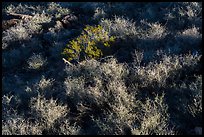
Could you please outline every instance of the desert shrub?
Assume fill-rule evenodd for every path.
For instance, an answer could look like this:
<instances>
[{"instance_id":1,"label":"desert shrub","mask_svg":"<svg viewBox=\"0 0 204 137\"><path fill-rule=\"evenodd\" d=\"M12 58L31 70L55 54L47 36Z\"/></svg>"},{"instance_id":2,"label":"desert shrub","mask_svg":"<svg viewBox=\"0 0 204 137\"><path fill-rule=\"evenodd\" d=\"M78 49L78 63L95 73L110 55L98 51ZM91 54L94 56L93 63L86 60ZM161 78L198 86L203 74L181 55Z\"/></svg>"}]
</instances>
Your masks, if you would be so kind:
<instances>
[{"instance_id":1,"label":"desert shrub","mask_svg":"<svg viewBox=\"0 0 204 137\"><path fill-rule=\"evenodd\" d=\"M181 48L183 50L181 51L197 50L198 50L200 45L201 45L202 39L202 33L199 32L199 28L196 28L194 25L193 27L177 33L175 37L175 40L177 44L177 46Z\"/></svg>"},{"instance_id":2,"label":"desert shrub","mask_svg":"<svg viewBox=\"0 0 204 137\"><path fill-rule=\"evenodd\" d=\"M48 13L49 14L54 16L52 17L58 18L63 17L61 16L66 15L70 13L70 10L66 8L61 7L61 5L57 3L53 2L47 3L41 3L41 5L38 5L37 2L33 2L31 3L22 3L13 5L13 4L8 5L5 9L4 9L6 13L15 13L31 15L32 14L40 14L44 12Z\"/></svg>"},{"instance_id":3,"label":"desert shrub","mask_svg":"<svg viewBox=\"0 0 204 137\"><path fill-rule=\"evenodd\" d=\"M61 123L60 128L59 135L79 135L80 131L80 126L79 128L76 124L72 125L71 125L69 120L66 119L66 120Z\"/></svg>"},{"instance_id":4,"label":"desert shrub","mask_svg":"<svg viewBox=\"0 0 204 137\"><path fill-rule=\"evenodd\" d=\"M26 29L26 28L23 27L22 24L21 25L14 27L10 28L12 29L6 30L6 32L3 32L3 36L2 40L11 41L20 40L24 40L29 38L29 35Z\"/></svg>"},{"instance_id":5,"label":"desert shrub","mask_svg":"<svg viewBox=\"0 0 204 137\"><path fill-rule=\"evenodd\" d=\"M197 116L195 115L200 115L201 117L202 109L202 78L201 76L197 76L196 79L196 81L191 83L189 86L189 88L192 92L192 95L194 99L193 100L192 105L189 105L189 109L191 114L195 117Z\"/></svg>"},{"instance_id":6,"label":"desert shrub","mask_svg":"<svg viewBox=\"0 0 204 137\"><path fill-rule=\"evenodd\" d=\"M55 18L61 18L61 17L70 13L70 10L66 8L61 7L60 4L54 3L56 2L52 2L48 4L48 7L46 11L48 14L54 14L55 16Z\"/></svg>"},{"instance_id":7,"label":"desert shrub","mask_svg":"<svg viewBox=\"0 0 204 137\"><path fill-rule=\"evenodd\" d=\"M126 135L129 133L126 133L124 129L126 128L126 125L120 121L120 118L115 115L115 114L111 112L107 113L108 112L104 113L104 118L93 118L93 120L96 124L96 125L99 129L98 134L101 135ZM128 129L128 126L127 127Z\"/></svg>"},{"instance_id":8,"label":"desert shrub","mask_svg":"<svg viewBox=\"0 0 204 137\"><path fill-rule=\"evenodd\" d=\"M94 16L93 14L93 18L99 21L101 18L105 18L107 16L104 10L100 8L96 8L95 11Z\"/></svg>"},{"instance_id":9,"label":"desert shrub","mask_svg":"<svg viewBox=\"0 0 204 137\"><path fill-rule=\"evenodd\" d=\"M104 112L103 118L94 118L93 116L93 120L99 128L99 133L97 134L107 135L111 134L118 135L126 135L130 134L137 135L154 135L152 134L161 135L171 135L175 134L175 132L172 127L169 126L169 123L170 117L168 113L168 107L164 100L164 94L161 96L157 95L154 99L147 98L145 102L141 102L140 100L136 101L127 100L127 99L131 99L125 95L123 91L123 94L118 94L114 96L117 96L116 100L120 100L121 98L121 102L117 102L113 101L114 103L110 105L113 109L113 110L108 112ZM124 99L128 102L127 103L123 102L123 98ZM122 98L119 97L120 95L124 97ZM130 106L125 106L128 104Z\"/></svg>"},{"instance_id":10,"label":"desert shrub","mask_svg":"<svg viewBox=\"0 0 204 137\"><path fill-rule=\"evenodd\" d=\"M97 59L103 55L106 54L102 52L102 48L106 47L110 47L112 43L113 42L115 41L115 37L111 36L108 35L108 32L104 31L104 29L99 25L95 27L91 26L86 26L84 29L84 30L80 36L73 40L69 42L69 43L62 53L64 55L65 55L67 60L70 61L74 59L78 60L77 61L81 60L85 58L93 58Z\"/></svg>"},{"instance_id":11,"label":"desert shrub","mask_svg":"<svg viewBox=\"0 0 204 137\"><path fill-rule=\"evenodd\" d=\"M195 122L194 124L202 124L198 121L200 120L202 116L201 117L202 109L202 80L201 76L193 76L195 77L195 81L191 82L188 85L187 82L183 82L176 88L182 92L182 90L184 90L189 91L188 95L189 94L191 98L191 101L189 98L185 105L185 111L189 111L187 112L194 117L197 121L193 121ZM200 125L196 125L198 126Z\"/></svg>"},{"instance_id":12,"label":"desert shrub","mask_svg":"<svg viewBox=\"0 0 204 137\"><path fill-rule=\"evenodd\" d=\"M125 38L133 36L137 35L137 31L136 29L135 22L132 21L132 20L124 18L125 17L120 17L116 16L112 19L102 19L100 23L101 26L112 36L116 36L118 38L127 39Z\"/></svg>"},{"instance_id":13,"label":"desert shrub","mask_svg":"<svg viewBox=\"0 0 204 137\"><path fill-rule=\"evenodd\" d=\"M108 84L108 81L111 81L120 79L124 77L125 74L126 76L128 72L127 72L122 64L117 64L116 60L114 59L110 59L109 61L105 63L100 66L99 62L95 60L91 60L82 62L80 66L76 67L74 66L66 68L67 75L68 75L64 83L65 85L66 90L67 94L68 95L72 98L75 103L85 100L92 104L103 104L100 102L106 101L109 96L108 97L109 91L105 92L102 90L105 90L103 84Z\"/></svg>"},{"instance_id":14,"label":"desert shrub","mask_svg":"<svg viewBox=\"0 0 204 137\"><path fill-rule=\"evenodd\" d=\"M66 68L67 73L68 75L64 83L66 92L68 96L76 107L80 104L88 107L84 110L91 112L95 110L91 107L92 105L97 110L101 110L99 114L92 113L94 122L99 129L100 129L99 134L125 134L123 130L124 126L133 126L135 121L137 117L135 110L137 106L133 97L127 91L126 86L123 79L128 73L127 69L126 69L125 65L117 63L116 59L112 58L101 64L97 61L92 59L93 60L86 60L82 62L77 66L73 66ZM100 118L104 118L104 115L108 121L104 121ZM94 115L99 115L99 116L103 115L103 117L97 117ZM84 111L80 111L84 116ZM79 111L80 110L82 109L78 107ZM110 126L110 129L107 127Z\"/></svg>"},{"instance_id":15,"label":"desert shrub","mask_svg":"<svg viewBox=\"0 0 204 137\"><path fill-rule=\"evenodd\" d=\"M31 122L23 117L19 115L18 111L17 107L18 108L20 101L15 94L15 97L14 95L8 96L9 95L4 95L2 98L2 135L38 135L42 134L42 128L44 128L40 125L41 124L37 122L35 123Z\"/></svg>"},{"instance_id":16,"label":"desert shrub","mask_svg":"<svg viewBox=\"0 0 204 137\"><path fill-rule=\"evenodd\" d=\"M154 22L150 23L149 21L145 20L141 20L139 24L137 25L140 26L136 28L137 34L132 37L131 42L133 46L134 44L134 48L142 50L144 50L144 54L146 54L146 52L156 51L157 50L163 48L168 45L171 41L169 39L170 33L166 26L158 22ZM149 58L151 56L150 54ZM148 59L148 56L147 57Z\"/></svg>"},{"instance_id":17,"label":"desert shrub","mask_svg":"<svg viewBox=\"0 0 204 137\"><path fill-rule=\"evenodd\" d=\"M27 14L25 13L30 14L30 10L29 10L28 6L22 5L21 3L17 5L15 5L11 4L6 7L5 9L6 13L22 13Z\"/></svg>"},{"instance_id":18,"label":"desert shrub","mask_svg":"<svg viewBox=\"0 0 204 137\"><path fill-rule=\"evenodd\" d=\"M58 105L57 101L52 99L46 100L44 96L40 95L36 96L38 97L33 97L31 100L31 106L30 106L33 112L34 113L39 116L40 120L45 124L46 128L53 126L54 122L59 118L63 117L67 114L68 110L67 111L67 106L64 106Z\"/></svg>"},{"instance_id":19,"label":"desert shrub","mask_svg":"<svg viewBox=\"0 0 204 137\"><path fill-rule=\"evenodd\" d=\"M37 70L45 66L47 62L47 58L46 60L41 54L33 54L28 60L27 62L29 70L30 69L32 69Z\"/></svg>"},{"instance_id":20,"label":"desert shrub","mask_svg":"<svg viewBox=\"0 0 204 137\"><path fill-rule=\"evenodd\" d=\"M43 127L38 123L32 123L28 121L23 118L19 117L15 117L17 118L12 118L6 121L3 121L2 124L2 135L41 135L42 133L42 129Z\"/></svg>"},{"instance_id":21,"label":"desert shrub","mask_svg":"<svg viewBox=\"0 0 204 137\"><path fill-rule=\"evenodd\" d=\"M171 77L173 80L177 74L177 77L179 74L174 72L177 72L177 70L188 68L190 67L191 69L189 70L193 71L193 68L197 67L197 65L201 57L201 55L196 55L188 54L181 56L174 55L176 56L166 56L165 54L159 63L150 62L147 66L138 66L136 65L134 72L139 79L141 79L138 81L143 81L143 86L151 85L153 81L157 83L157 86L164 86L168 83L166 83L167 78ZM148 83L150 84L147 84Z\"/></svg>"},{"instance_id":22,"label":"desert shrub","mask_svg":"<svg viewBox=\"0 0 204 137\"><path fill-rule=\"evenodd\" d=\"M167 8L168 13L166 15L167 21L168 19L168 23L167 25L170 30L181 30L185 28L187 26L193 25L197 26L201 26L201 19L202 13L201 15L202 8L201 3L197 2L181 2L177 3L172 3L171 7L168 10ZM179 19L179 23L178 21Z\"/></svg>"},{"instance_id":23,"label":"desert shrub","mask_svg":"<svg viewBox=\"0 0 204 137\"><path fill-rule=\"evenodd\" d=\"M166 38L164 37L168 34L166 29L165 26L164 26L157 22L153 23L149 23L146 21L142 20L141 22L143 25L147 25L145 26L147 27L142 30L139 31L141 31L139 35L139 38L142 39L151 39L156 40Z\"/></svg>"},{"instance_id":24,"label":"desert shrub","mask_svg":"<svg viewBox=\"0 0 204 137\"><path fill-rule=\"evenodd\" d=\"M38 87L36 89L42 93L43 93L48 90L50 90L54 82L54 79L45 79L45 78L43 75L40 80L37 84L36 86Z\"/></svg>"},{"instance_id":25,"label":"desert shrub","mask_svg":"<svg viewBox=\"0 0 204 137\"><path fill-rule=\"evenodd\" d=\"M142 51L135 50L132 54L134 62L134 65L138 65L138 67L141 63L143 59L143 55L144 56Z\"/></svg>"},{"instance_id":26,"label":"desert shrub","mask_svg":"<svg viewBox=\"0 0 204 137\"><path fill-rule=\"evenodd\" d=\"M51 17L50 16L46 16L45 13L41 13L43 14L37 14L32 17L32 19L26 22L21 22L15 26L8 29L2 32L2 42L6 44L2 45L2 49L5 49L12 46L15 47L12 42L19 42L21 44L23 43L21 42L27 40L25 41L31 40L34 34L39 34L42 29L42 24L45 23L49 23L51 21Z\"/></svg>"},{"instance_id":27,"label":"desert shrub","mask_svg":"<svg viewBox=\"0 0 204 137\"><path fill-rule=\"evenodd\" d=\"M17 103L16 104L16 100L14 96L13 95L9 96L8 95L4 95L2 98L2 120L6 120L10 118L11 116L16 114L16 111L14 107Z\"/></svg>"},{"instance_id":28,"label":"desert shrub","mask_svg":"<svg viewBox=\"0 0 204 137\"><path fill-rule=\"evenodd\" d=\"M32 22L36 24L44 23L48 23L52 20L52 16L48 14L47 15L44 11L43 13L38 13L34 15L31 19L31 20L28 21L31 22L32 24Z\"/></svg>"},{"instance_id":29,"label":"desert shrub","mask_svg":"<svg viewBox=\"0 0 204 137\"><path fill-rule=\"evenodd\" d=\"M199 126L201 125L202 113L202 81L201 76L197 75L193 75L195 76L191 76L191 79L190 81L189 78L190 76L185 78L182 82L178 83L178 82L173 84L171 90L172 91L171 94L169 92L169 97L168 99L170 111L172 119L172 123L174 123L176 128L180 127L183 133L184 131L185 133L185 129L188 129L193 126ZM190 122L186 122L187 119ZM176 104L176 108L175 106Z\"/></svg>"},{"instance_id":30,"label":"desert shrub","mask_svg":"<svg viewBox=\"0 0 204 137\"><path fill-rule=\"evenodd\" d=\"M158 96L158 95L152 100L148 98L146 100L141 106L141 110L143 115L139 128L133 128L132 130L132 134L135 135L155 135L171 135L175 134L173 130L168 127L169 118L170 118L168 114L168 107L165 103L164 97L164 93L162 96Z\"/></svg>"}]
</instances>

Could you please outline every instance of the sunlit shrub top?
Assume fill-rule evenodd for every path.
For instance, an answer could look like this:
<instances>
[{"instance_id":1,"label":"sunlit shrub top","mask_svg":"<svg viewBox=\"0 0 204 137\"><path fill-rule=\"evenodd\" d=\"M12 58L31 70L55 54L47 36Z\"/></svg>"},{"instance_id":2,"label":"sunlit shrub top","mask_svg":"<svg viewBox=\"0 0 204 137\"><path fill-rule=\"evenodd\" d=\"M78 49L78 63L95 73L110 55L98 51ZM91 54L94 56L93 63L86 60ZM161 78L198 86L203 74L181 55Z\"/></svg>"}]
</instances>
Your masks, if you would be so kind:
<instances>
[{"instance_id":1,"label":"sunlit shrub top","mask_svg":"<svg viewBox=\"0 0 204 137\"><path fill-rule=\"evenodd\" d=\"M106 54L101 50L106 47L110 47L113 42L115 41L115 37L113 36L109 36L107 31L106 31L102 28L103 27L99 25L97 26L86 26L79 37L76 38L69 42L69 43L66 47L62 53L68 61L70 61L74 59L79 60L77 61L82 60L86 58L92 58L97 59Z\"/></svg>"}]
</instances>

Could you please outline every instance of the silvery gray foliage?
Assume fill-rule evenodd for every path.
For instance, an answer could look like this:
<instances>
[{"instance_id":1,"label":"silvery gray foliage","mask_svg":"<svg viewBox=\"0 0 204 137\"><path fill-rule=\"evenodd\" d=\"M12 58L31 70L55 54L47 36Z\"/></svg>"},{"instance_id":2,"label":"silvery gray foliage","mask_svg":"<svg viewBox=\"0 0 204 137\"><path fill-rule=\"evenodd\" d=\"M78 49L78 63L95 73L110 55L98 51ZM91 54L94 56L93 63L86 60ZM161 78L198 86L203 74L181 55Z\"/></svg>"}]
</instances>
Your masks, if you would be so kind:
<instances>
[{"instance_id":1,"label":"silvery gray foliage","mask_svg":"<svg viewBox=\"0 0 204 137\"><path fill-rule=\"evenodd\" d=\"M57 135L97 134L102 135L150 135L199 134L194 129L200 129L202 124L202 77L201 73L202 57L201 47L202 39L202 2L162 2L154 3L150 2L146 3L142 2L133 3L129 2L118 2L114 3L110 2L96 2L92 3L88 2L41 2L28 2L20 3L16 2L10 3L3 3L3 20L13 18L8 17L9 13L23 14L32 16L32 18L23 19L13 26L2 31L2 65L3 69L2 74L2 134L9 135L44 135L48 134ZM97 60L93 59L85 59L75 64L71 62L68 63L61 53L70 41L78 37L86 25L94 26L100 25L109 33L108 37L115 36L116 38L113 44L113 54L101 58ZM69 23L70 18L75 21L77 29L72 27L66 27Z\"/></svg>"},{"instance_id":2,"label":"silvery gray foliage","mask_svg":"<svg viewBox=\"0 0 204 137\"><path fill-rule=\"evenodd\" d=\"M136 29L135 22L133 22L133 21L129 19L125 19L124 17L119 17L115 16L113 20L106 19L102 19L100 23L101 26L107 31L108 31L111 36L113 35L120 38L125 39L128 35L129 37L137 35L137 31Z\"/></svg>"},{"instance_id":3,"label":"silvery gray foliage","mask_svg":"<svg viewBox=\"0 0 204 137\"><path fill-rule=\"evenodd\" d=\"M39 69L43 67L47 64L47 59L45 58L40 54L34 54L27 60L28 68L30 69L34 69L35 70Z\"/></svg>"}]
</instances>

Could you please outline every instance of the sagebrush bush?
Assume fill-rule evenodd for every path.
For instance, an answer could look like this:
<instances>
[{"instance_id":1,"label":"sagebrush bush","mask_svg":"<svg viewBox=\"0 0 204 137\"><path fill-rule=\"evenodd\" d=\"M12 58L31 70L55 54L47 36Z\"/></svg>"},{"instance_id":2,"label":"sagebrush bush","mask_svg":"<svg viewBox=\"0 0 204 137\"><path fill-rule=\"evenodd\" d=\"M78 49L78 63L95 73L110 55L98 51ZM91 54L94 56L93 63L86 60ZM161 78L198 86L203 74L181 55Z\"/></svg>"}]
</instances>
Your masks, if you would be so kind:
<instances>
[{"instance_id":1,"label":"sagebrush bush","mask_svg":"<svg viewBox=\"0 0 204 137\"><path fill-rule=\"evenodd\" d=\"M100 8L96 8L95 11L94 16L93 14L93 18L99 21L101 19L106 17L107 16L104 10Z\"/></svg>"},{"instance_id":2,"label":"sagebrush bush","mask_svg":"<svg viewBox=\"0 0 204 137\"><path fill-rule=\"evenodd\" d=\"M14 5L12 4L6 7L5 10L6 13L12 13L25 14L29 15L36 14L42 14L44 12L45 14L45 12L52 16L56 18L61 18L61 17L70 13L70 10L67 8L63 8L60 4L52 2L51 2L47 4L46 3L39 5L34 5L38 3L34 2L32 4L27 3L27 4L22 3Z\"/></svg>"},{"instance_id":3,"label":"sagebrush bush","mask_svg":"<svg viewBox=\"0 0 204 137\"><path fill-rule=\"evenodd\" d=\"M79 104L98 107L95 109L103 108L106 103L113 114L114 118L119 123L115 123L115 121L109 121L119 126L120 126L116 124L122 124L121 127L119 128L123 128L123 125L132 125L137 117L134 113L134 109L137 105L134 105L134 100L130 94L127 91L125 84L123 80L123 77L128 74L128 73L123 64L117 64L116 59L112 58L100 65L98 61L94 60L88 60L81 63L81 65L76 68L75 67L67 68L67 72L68 76L64 83L67 94L75 105L79 105ZM103 128L103 132L101 134L111 134ZM94 118L94 122L100 122L100 119ZM122 134L118 132L113 134ZM117 129L109 129L112 131ZM103 113L110 113L108 111ZM92 108L87 108L92 110ZM100 126L102 125L97 125Z\"/></svg>"},{"instance_id":4,"label":"sagebrush bush","mask_svg":"<svg viewBox=\"0 0 204 137\"><path fill-rule=\"evenodd\" d=\"M169 135L173 135L175 134L173 130L173 129L168 127L169 118L168 111L168 107L164 102L164 93L162 96L158 96L158 95L152 100L148 98L146 99L145 103L141 105L141 109L143 112L143 116L141 124L139 128L133 128L132 131L133 135Z\"/></svg>"},{"instance_id":5,"label":"sagebrush bush","mask_svg":"<svg viewBox=\"0 0 204 137\"><path fill-rule=\"evenodd\" d=\"M39 34L42 29L42 25L41 24L45 23L49 23L51 21L51 17L50 16L46 16L45 13L41 13L43 14L35 14L29 21L25 22L22 21L18 24L17 25L10 28L2 32L2 39L3 43L7 43L3 45L2 44L2 49L5 49L9 47L14 46L12 42L19 42L20 45L22 43L19 41L27 40L25 41L31 40L34 34Z\"/></svg>"},{"instance_id":6,"label":"sagebrush bush","mask_svg":"<svg viewBox=\"0 0 204 137\"><path fill-rule=\"evenodd\" d=\"M200 118L201 120L202 118L202 88L201 90L202 85L202 81L200 76L199 75L195 75L193 76L186 76L184 80L179 83L177 81L177 85L176 83L172 84L171 89L172 92L170 97L168 98L169 106L170 109L174 109L175 110L171 112L172 114L172 122L174 122L178 124L183 128L188 129L192 126L200 126L201 124ZM175 104L178 104L177 107L174 107ZM189 78L194 80L189 81ZM182 119L179 119L179 117L182 117ZM189 122L186 122L187 118ZM183 103L178 103L181 102Z\"/></svg>"},{"instance_id":7,"label":"sagebrush bush","mask_svg":"<svg viewBox=\"0 0 204 137\"><path fill-rule=\"evenodd\" d=\"M29 70L30 69L37 70L45 66L47 62L47 59L46 58L42 58L44 57L40 54L33 54L28 60L27 62Z\"/></svg>"},{"instance_id":8,"label":"sagebrush bush","mask_svg":"<svg viewBox=\"0 0 204 137\"><path fill-rule=\"evenodd\" d=\"M82 62L81 65L76 68L74 66L66 69L68 76L65 81L65 86L67 94L71 97L76 104L81 101L84 100L88 101L90 103L102 104L103 101L107 101L109 93L111 92L111 88L110 91L103 91L105 87L102 85L106 83L107 87L109 82L114 80L116 81L120 79L125 75L127 75L127 70L125 70L125 66L122 65L124 64L117 64L115 59L110 59L108 62L101 65L98 61L92 59L92 60ZM115 91L113 92L118 92L116 91Z\"/></svg>"},{"instance_id":9,"label":"sagebrush bush","mask_svg":"<svg viewBox=\"0 0 204 137\"><path fill-rule=\"evenodd\" d=\"M38 123L32 123L28 121L23 118L19 117L19 119L17 116L16 118L12 118L4 122L3 120L2 124L3 122L2 127L2 135L42 135L42 131L43 127Z\"/></svg>"},{"instance_id":10,"label":"sagebrush bush","mask_svg":"<svg viewBox=\"0 0 204 137\"><path fill-rule=\"evenodd\" d=\"M113 36L109 36L107 32L99 25L95 27L91 26L86 26L84 29L84 30L80 36L73 40L69 42L69 43L65 49L64 50L62 54L65 55L66 59L69 61L76 59L77 61L81 60L85 58L92 58L97 59L105 54L105 53L102 52L102 48L106 47L110 47L113 42L115 41L115 37Z\"/></svg>"},{"instance_id":11,"label":"sagebrush bush","mask_svg":"<svg viewBox=\"0 0 204 137\"><path fill-rule=\"evenodd\" d=\"M22 5L21 3L17 5L17 6L12 4L8 5L5 9L6 13L30 13L29 7L28 9L27 7L29 6L23 7L26 5ZM35 7L31 6L32 8L31 9Z\"/></svg>"},{"instance_id":12,"label":"sagebrush bush","mask_svg":"<svg viewBox=\"0 0 204 137\"><path fill-rule=\"evenodd\" d=\"M48 3L47 13L50 14L54 14L55 16L53 17L58 18L60 18L64 15L66 15L70 13L70 10L66 8L61 7L59 4L52 2L49 4Z\"/></svg>"},{"instance_id":13,"label":"sagebrush bush","mask_svg":"<svg viewBox=\"0 0 204 137\"><path fill-rule=\"evenodd\" d=\"M183 83L184 85L181 86L187 89L190 89L191 93L192 91L191 95L193 99L189 104L188 106L188 110L192 116L196 118L197 117L201 117L202 109L202 77L200 76L196 76L196 78L195 82L190 83L187 87L187 85Z\"/></svg>"},{"instance_id":14,"label":"sagebrush bush","mask_svg":"<svg viewBox=\"0 0 204 137\"><path fill-rule=\"evenodd\" d=\"M43 91L44 90L52 86L52 85L54 81L54 79L45 79L45 78L43 75L37 86L39 87L39 89Z\"/></svg>"},{"instance_id":15,"label":"sagebrush bush","mask_svg":"<svg viewBox=\"0 0 204 137\"><path fill-rule=\"evenodd\" d=\"M8 30L7 29L4 33L3 31L3 35L2 40L6 42L7 41L8 41L23 40L28 39L30 38L29 34L26 28L23 27L21 23L19 26L13 27Z\"/></svg>"},{"instance_id":16,"label":"sagebrush bush","mask_svg":"<svg viewBox=\"0 0 204 137\"><path fill-rule=\"evenodd\" d=\"M71 125L69 120L65 119L67 120L63 121L60 127L60 130L59 135L79 135L80 131L80 127L78 127L75 125Z\"/></svg>"},{"instance_id":17,"label":"sagebrush bush","mask_svg":"<svg viewBox=\"0 0 204 137\"><path fill-rule=\"evenodd\" d=\"M46 100L43 95L39 95L36 97L31 99L31 106L32 110L35 114L40 116L41 120L41 122L44 122L45 126L49 128L49 127L53 126L54 122L59 118L63 117L67 114L69 110L68 111L67 106L62 106L57 104L56 100L50 99L51 100Z\"/></svg>"},{"instance_id":18,"label":"sagebrush bush","mask_svg":"<svg viewBox=\"0 0 204 137\"><path fill-rule=\"evenodd\" d=\"M9 96L8 95L4 95L2 98L2 121L5 120L11 119L10 118L11 116L16 115L16 111L13 107L13 105L15 105L17 104L13 102L15 102L15 97L13 95Z\"/></svg>"},{"instance_id":19,"label":"sagebrush bush","mask_svg":"<svg viewBox=\"0 0 204 137\"><path fill-rule=\"evenodd\" d=\"M135 71L133 71L137 74L135 76L136 80L137 78L141 79L138 81L143 81L143 86L152 85L153 82L157 82L155 83L159 86L166 86L166 80L171 76L172 80L174 77L172 76L178 76L176 72L176 71L180 69L184 69L189 66L193 67L197 67L197 65L196 65L199 61L201 57L202 56L197 55L188 54L181 56L174 55L176 56L169 56L163 55L163 57L159 63L155 63L151 62L146 66L139 66L135 65Z\"/></svg>"},{"instance_id":20,"label":"sagebrush bush","mask_svg":"<svg viewBox=\"0 0 204 137\"><path fill-rule=\"evenodd\" d=\"M202 39L202 35L199 31L199 28L196 28L194 25L193 27L177 33L175 37L178 44L179 46L180 44L181 49L186 50L199 49L197 48L201 45Z\"/></svg>"},{"instance_id":21,"label":"sagebrush bush","mask_svg":"<svg viewBox=\"0 0 204 137\"><path fill-rule=\"evenodd\" d=\"M129 19L127 19L123 17L121 17L115 16L112 20L110 19L102 19L100 23L101 26L112 36L112 35L118 37L118 38L127 39L125 38L133 36L137 35L137 31L136 27L135 22Z\"/></svg>"},{"instance_id":22,"label":"sagebrush bush","mask_svg":"<svg viewBox=\"0 0 204 137\"><path fill-rule=\"evenodd\" d=\"M146 25L148 28L143 30L142 31L139 36L139 38L149 40L147 39L152 39L156 40L165 38L166 34L167 36L167 31L165 27L166 26L163 26L159 23L157 22L153 23L149 23L145 21L141 21L141 23Z\"/></svg>"},{"instance_id":23,"label":"sagebrush bush","mask_svg":"<svg viewBox=\"0 0 204 137\"><path fill-rule=\"evenodd\" d=\"M166 17L168 21L167 27L168 25L169 29L177 30L181 30L186 26L194 25L196 26L200 26L202 22L201 19L202 13L201 15L202 6L201 6L202 4L198 2L181 2L177 3L172 3L169 9L167 10ZM179 19L179 22L176 21Z\"/></svg>"}]
</instances>

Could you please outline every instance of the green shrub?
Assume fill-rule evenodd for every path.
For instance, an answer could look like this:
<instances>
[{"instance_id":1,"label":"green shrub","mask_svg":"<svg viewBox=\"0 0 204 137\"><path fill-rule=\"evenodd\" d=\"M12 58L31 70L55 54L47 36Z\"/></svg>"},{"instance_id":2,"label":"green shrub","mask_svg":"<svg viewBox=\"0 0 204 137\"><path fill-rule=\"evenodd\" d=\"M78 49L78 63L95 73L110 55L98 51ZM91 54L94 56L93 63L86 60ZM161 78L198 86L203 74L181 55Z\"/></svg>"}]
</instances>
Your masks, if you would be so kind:
<instances>
[{"instance_id":1,"label":"green shrub","mask_svg":"<svg viewBox=\"0 0 204 137\"><path fill-rule=\"evenodd\" d=\"M73 40L69 42L69 43L62 53L68 61L70 61L74 59L81 60L85 59L86 58L92 58L97 59L104 55L103 51L105 48L106 47L110 47L113 42L115 41L115 37L113 36L109 36L107 32L102 28L103 27L99 25L97 26L86 26L84 29L84 30L80 36Z\"/></svg>"}]
</instances>

